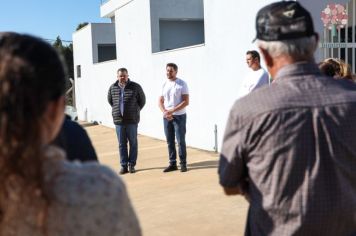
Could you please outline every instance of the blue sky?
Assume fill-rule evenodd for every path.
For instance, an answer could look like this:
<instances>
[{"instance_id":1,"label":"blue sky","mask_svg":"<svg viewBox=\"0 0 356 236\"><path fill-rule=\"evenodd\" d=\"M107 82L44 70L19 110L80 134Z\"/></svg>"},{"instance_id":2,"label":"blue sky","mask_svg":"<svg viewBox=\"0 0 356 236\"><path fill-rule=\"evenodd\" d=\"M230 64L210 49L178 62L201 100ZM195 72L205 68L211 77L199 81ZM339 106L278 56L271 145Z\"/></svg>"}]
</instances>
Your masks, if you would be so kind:
<instances>
[{"instance_id":1,"label":"blue sky","mask_svg":"<svg viewBox=\"0 0 356 236\"><path fill-rule=\"evenodd\" d=\"M110 20L106 18L100 18L100 8L101 0L63 0L59 1L53 0L5 0L1 2L0 19L0 31L13 31L23 33L27 33L47 39L55 39L58 35L63 40L72 40L72 34L80 23L87 22L91 23L98 22L110 22Z\"/></svg>"}]
</instances>

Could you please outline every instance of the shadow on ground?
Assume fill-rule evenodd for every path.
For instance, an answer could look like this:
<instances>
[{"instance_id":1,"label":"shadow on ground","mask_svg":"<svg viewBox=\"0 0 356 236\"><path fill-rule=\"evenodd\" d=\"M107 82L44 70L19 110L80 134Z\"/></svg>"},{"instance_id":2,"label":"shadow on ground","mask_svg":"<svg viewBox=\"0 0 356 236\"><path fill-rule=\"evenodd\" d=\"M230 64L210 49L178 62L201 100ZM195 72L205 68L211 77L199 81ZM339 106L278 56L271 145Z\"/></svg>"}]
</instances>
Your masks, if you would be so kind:
<instances>
[{"instance_id":1,"label":"shadow on ground","mask_svg":"<svg viewBox=\"0 0 356 236\"><path fill-rule=\"evenodd\" d=\"M91 122L79 122L79 123L82 127L86 127L95 126L99 124L95 122L89 123Z\"/></svg>"},{"instance_id":2,"label":"shadow on ground","mask_svg":"<svg viewBox=\"0 0 356 236\"><path fill-rule=\"evenodd\" d=\"M188 171L192 170L191 171L199 169L204 169L217 168L218 166L218 161L212 160L214 161L205 161L193 163L189 164L189 163L187 164L188 170ZM153 170L162 170L166 168L168 166L165 166L161 167L156 167L140 169L136 169L136 172L146 171ZM179 165L178 168L179 170Z\"/></svg>"},{"instance_id":3,"label":"shadow on ground","mask_svg":"<svg viewBox=\"0 0 356 236\"><path fill-rule=\"evenodd\" d=\"M137 169L136 168L136 172L146 171L153 170L162 170L166 168L167 167L153 167L151 168Z\"/></svg>"},{"instance_id":4,"label":"shadow on ground","mask_svg":"<svg viewBox=\"0 0 356 236\"><path fill-rule=\"evenodd\" d=\"M196 169L202 169L217 168L218 166L218 160L213 160L209 161L204 161L200 162L192 163L187 165L189 169L193 170Z\"/></svg>"}]
</instances>

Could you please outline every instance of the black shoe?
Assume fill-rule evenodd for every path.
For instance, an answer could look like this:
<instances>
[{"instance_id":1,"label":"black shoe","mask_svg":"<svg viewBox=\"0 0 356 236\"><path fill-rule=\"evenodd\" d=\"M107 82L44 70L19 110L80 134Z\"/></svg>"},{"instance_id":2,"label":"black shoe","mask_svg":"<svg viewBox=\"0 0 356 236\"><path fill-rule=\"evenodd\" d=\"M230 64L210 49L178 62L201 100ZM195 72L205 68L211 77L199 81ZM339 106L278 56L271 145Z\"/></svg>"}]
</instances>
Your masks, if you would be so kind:
<instances>
[{"instance_id":1,"label":"black shoe","mask_svg":"<svg viewBox=\"0 0 356 236\"><path fill-rule=\"evenodd\" d=\"M177 166L175 165L169 165L168 167L163 170L163 172L169 172L173 171L178 170Z\"/></svg>"},{"instance_id":2,"label":"black shoe","mask_svg":"<svg viewBox=\"0 0 356 236\"><path fill-rule=\"evenodd\" d=\"M129 172L131 173L135 173L136 171L134 166L129 166Z\"/></svg>"},{"instance_id":3,"label":"black shoe","mask_svg":"<svg viewBox=\"0 0 356 236\"><path fill-rule=\"evenodd\" d=\"M187 172L187 166L185 165L181 165L180 172Z\"/></svg>"},{"instance_id":4,"label":"black shoe","mask_svg":"<svg viewBox=\"0 0 356 236\"><path fill-rule=\"evenodd\" d=\"M122 175L128 173L128 168L126 167L122 167L120 170L119 174Z\"/></svg>"}]
</instances>

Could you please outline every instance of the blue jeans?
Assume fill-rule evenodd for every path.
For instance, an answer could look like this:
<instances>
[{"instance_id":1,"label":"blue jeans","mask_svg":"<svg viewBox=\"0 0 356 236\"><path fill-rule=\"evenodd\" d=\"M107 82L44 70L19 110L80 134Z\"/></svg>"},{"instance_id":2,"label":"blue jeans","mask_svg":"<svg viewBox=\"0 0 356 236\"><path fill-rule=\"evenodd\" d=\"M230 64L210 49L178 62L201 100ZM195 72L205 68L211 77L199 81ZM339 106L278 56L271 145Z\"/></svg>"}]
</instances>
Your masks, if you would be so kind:
<instances>
[{"instance_id":1,"label":"blue jeans","mask_svg":"<svg viewBox=\"0 0 356 236\"><path fill-rule=\"evenodd\" d=\"M116 127L116 131L119 144L120 162L121 166L126 167L128 166L128 163L131 167L136 165L138 150L137 133L137 129L138 125L136 124L127 124L125 125L115 125ZM128 148L127 143L129 143L129 151L128 153Z\"/></svg>"},{"instance_id":2,"label":"blue jeans","mask_svg":"<svg viewBox=\"0 0 356 236\"><path fill-rule=\"evenodd\" d=\"M175 138L177 139L178 147L178 153L181 165L186 165L186 155L187 157L186 148L185 138L186 130L186 114L182 114L184 115L175 115L173 116L173 120L168 120L164 118L163 117L164 126L164 130L168 146L169 157L169 161L170 165L176 165L176 158L177 156L175 144Z\"/></svg>"}]
</instances>

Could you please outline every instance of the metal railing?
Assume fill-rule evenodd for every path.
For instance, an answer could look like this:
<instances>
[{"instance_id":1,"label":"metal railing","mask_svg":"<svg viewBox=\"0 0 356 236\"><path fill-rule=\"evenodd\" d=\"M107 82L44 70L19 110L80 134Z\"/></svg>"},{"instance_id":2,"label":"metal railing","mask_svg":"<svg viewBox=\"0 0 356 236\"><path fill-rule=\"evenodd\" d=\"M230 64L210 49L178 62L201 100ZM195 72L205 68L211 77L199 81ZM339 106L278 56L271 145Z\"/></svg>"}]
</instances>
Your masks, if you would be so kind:
<instances>
[{"instance_id":1,"label":"metal railing","mask_svg":"<svg viewBox=\"0 0 356 236\"><path fill-rule=\"evenodd\" d=\"M346 10L349 17L348 21L345 27L341 29L337 29L336 32L332 32L332 30L325 28L321 44L321 47L323 51L323 55L324 59L329 57L334 58L338 58L343 60L350 65L352 74L356 74L356 22L356 0L350 0L346 5Z\"/></svg>"}]
</instances>

